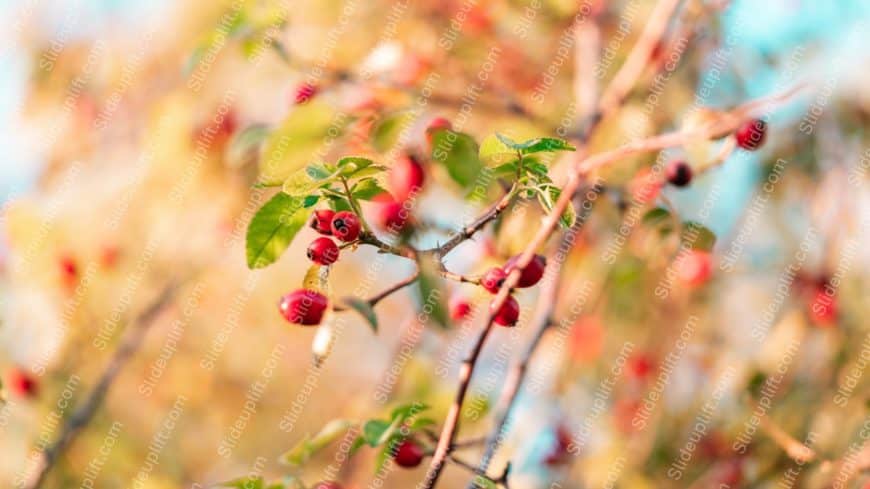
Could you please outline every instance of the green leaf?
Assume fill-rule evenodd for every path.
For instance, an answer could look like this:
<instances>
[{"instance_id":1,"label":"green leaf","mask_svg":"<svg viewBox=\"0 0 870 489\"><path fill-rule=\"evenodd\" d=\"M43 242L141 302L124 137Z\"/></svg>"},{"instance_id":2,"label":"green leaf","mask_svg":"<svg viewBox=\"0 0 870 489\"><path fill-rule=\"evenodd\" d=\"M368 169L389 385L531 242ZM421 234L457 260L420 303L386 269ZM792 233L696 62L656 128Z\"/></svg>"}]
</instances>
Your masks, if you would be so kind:
<instances>
[{"instance_id":1,"label":"green leaf","mask_svg":"<svg viewBox=\"0 0 870 489\"><path fill-rule=\"evenodd\" d=\"M432 159L444 165L452 179L462 187L467 188L474 184L483 166L478 156L478 146L474 139L468 134L444 130L435 134L433 138Z\"/></svg>"},{"instance_id":2,"label":"green leaf","mask_svg":"<svg viewBox=\"0 0 870 489\"><path fill-rule=\"evenodd\" d=\"M398 112L387 116L379 122L372 132L372 143L376 150L380 152L386 152L396 145L403 131L413 123L415 118L413 112Z\"/></svg>"},{"instance_id":3,"label":"green leaf","mask_svg":"<svg viewBox=\"0 0 870 489\"><path fill-rule=\"evenodd\" d=\"M671 214L667 209L660 207L656 207L646 212L642 218L643 224L653 226L657 226L667 222L671 218Z\"/></svg>"},{"instance_id":4,"label":"green leaf","mask_svg":"<svg viewBox=\"0 0 870 489\"><path fill-rule=\"evenodd\" d=\"M341 302L345 305L357 311L368 323L376 334L378 330L378 320L375 312L368 301L355 297L344 297Z\"/></svg>"},{"instance_id":5,"label":"green leaf","mask_svg":"<svg viewBox=\"0 0 870 489\"><path fill-rule=\"evenodd\" d=\"M497 484L489 478L482 475L476 475L472 482L475 488L476 489L497 489Z\"/></svg>"},{"instance_id":6,"label":"green leaf","mask_svg":"<svg viewBox=\"0 0 870 489\"><path fill-rule=\"evenodd\" d=\"M284 193L278 193L270 200L256 213L248 227L246 238L246 255L248 267L252 269L262 268L275 262L290 244L297 233L306 223L312 211L303 207L303 199L291 196Z\"/></svg>"},{"instance_id":7,"label":"green leaf","mask_svg":"<svg viewBox=\"0 0 870 489\"><path fill-rule=\"evenodd\" d=\"M317 291L328 297L330 295L329 288L329 273L330 267L317 264L314 264L310 266L305 275L302 282L302 288Z\"/></svg>"},{"instance_id":8,"label":"green leaf","mask_svg":"<svg viewBox=\"0 0 870 489\"><path fill-rule=\"evenodd\" d=\"M383 435L392 425L392 423L384 420L373 419L366 422L363 427L363 433L362 435L368 445L372 447L378 446Z\"/></svg>"},{"instance_id":9,"label":"green leaf","mask_svg":"<svg viewBox=\"0 0 870 489\"><path fill-rule=\"evenodd\" d=\"M404 404L398 406L391 411L390 418L394 420L398 418L403 422L408 419L430 408L428 405L417 402L413 403Z\"/></svg>"},{"instance_id":10,"label":"green leaf","mask_svg":"<svg viewBox=\"0 0 870 489\"><path fill-rule=\"evenodd\" d=\"M524 158L523 167L527 172L532 174L538 177L545 177L546 181L550 181L548 173L548 167L545 165L531 158L528 159Z\"/></svg>"},{"instance_id":11,"label":"green leaf","mask_svg":"<svg viewBox=\"0 0 870 489\"><path fill-rule=\"evenodd\" d=\"M263 143L272 130L266 125L262 124L254 124L235 134L232 139L227 149L226 160L231 167L235 168L239 168L255 160Z\"/></svg>"},{"instance_id":12,"label":"green leaf","mask_svg":"<svg viewBox=\"0 0 870 489\"><path fill-rule=\"evenodd\" d=\"M284 464L297 467L304 464L316 453L329 445L338 439L355 424L350 421L342 419L329 421L318 433L312 437L307 435L295 446L280 456L279 461Z\"/></svg>"},{"instance_id":13,"label":"green leaf","mask_svg":"<svg viewBox=\"0 0 870 489\"><path fill-rule=\"evenodd\" d=\"M350 179L353 178L358 178L369 177L384 172L388 168L382 165L371 165L364 168L359 169L346 177Z\"/></svg>"},{"instance_id":14,"label":"green leaf","mask_svg":"<svg viewBox=\"0 0 870 489\"><path fill-rule=\"evenodd\" d=\"M306 197L313 191L319 187L330 182L336 178L338 174L329 172L327 168L322 165L316 164L310 164L305 167L294 171L285 181L283 185L283 191L291 196Z\"/></svg>"},{"instance_id":15,"label":"green leaf","mask_svg":"<svg viewBox=\"0 0 870 489\"><path fill-rule=\"evenodd\" d=\"M515 178L517 173L517 162L513 160L513 162L500 165L492 169L492 174L494 178L508 177Z\"/></svg>"},{"instance_id":16,"label":"green leaf","mask_svg":"<svg viewBox=\"0 0 870 489\"><path fill-rule=\"evenodd\" d=\"M699 223L692 221L684 221L681 237L681 242L690 246L692 250L710 251L714 247L716 240L716 236L710 229Z\"/></svg>"},{"instance_id":17,"label":"green leaf","mask_svg":"<svg viewBox=\"0 0 870 489\"><path fill-rule=\"evenodd\" d=\"M348 156L340 159L337 163L337 167L338 167L342 176L349 176L360 170L361 170L374 164L372 160L367 158L354 156Z\"/></svg>"},{"instance_id":18,"label":"green leaf","mask_svg":"<svg viewBox=\"0 0 870 489\"><path fill-rule=\"evenodd\" d=\"M241 489L264 489L264 481L262 477L258 476L254 477L247 476L224 482L218 484L218 487L223 487Z\"/></svg>"},{"instance_id":19,"label":"green leaf","mask_svg":"<svg viewBox=\"0 0 870 489\"><path fill-rule=\"evenodd\" d=\"M486 137L481 143L479 151L479 159L489 166L493 166L506 163L517 159L517 151L506 144L497 135L493 134Z\"/></svg>"},{"instance_id":20,"label":"green leaf","mask_svg":"<svg viewBox=\"0 0 870 489\"><path fill-rule=\"evenodd\" d=\"M348 453L349 458L350 457L354 456L359 449L366 445L366 438L363 436L358 436L353 442Z\"/></svg>"},{"instance_id":21,"label":"green leaf","mask_svg":"<svg viewBox=\"0 0 870 489\"><path fill-rule=\"evenodd\" d=\"M500 133L496 133L495 135L498 140L509 149L516 150L522 149L522 145L516 142L509 137Z\"/></svg>"},{"instance_id":22,"label":"green leaf","mask_svg":"<svg viewBox=\"0 0 870 489\"><path fill-rule=\"evenodd\" d=\"M312 207L317 204L318 200L319 202L320 196L318 195L307 195L303 200L303 206L304 208L308 208Z\"/></svg>"},{"instance_id":23,"label":"green leaf","mask_svg":"<svg viewBox=\"0 0 870 489\"><path fill-rule=\"evenodd\" d=\"M576 149L565 140L554 138L537 138L522 143L519 148L524 155L545 152L568 151L575 151Z\"/></svg>"},{"instance_id":24,"label":"green leaf","mask_svg":"<svg viewBox=\"0 0 870 489\"><path fill-rule=\"evenodd\" d=\"M351 194L357 199L368 201L381 194L387 192L374 178L368 178L358 181L351 189Z\"/></svg>"}]
</instances>

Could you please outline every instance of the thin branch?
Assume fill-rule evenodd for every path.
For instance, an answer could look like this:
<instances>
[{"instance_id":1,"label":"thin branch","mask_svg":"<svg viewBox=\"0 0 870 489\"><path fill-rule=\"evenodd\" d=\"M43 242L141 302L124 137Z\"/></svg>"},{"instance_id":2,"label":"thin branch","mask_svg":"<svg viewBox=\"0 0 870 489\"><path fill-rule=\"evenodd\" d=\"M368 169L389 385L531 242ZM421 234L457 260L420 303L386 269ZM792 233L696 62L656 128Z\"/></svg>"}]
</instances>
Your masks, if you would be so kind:
<instances>
[{"instance_id":1,"label":"thin branch","mask_svg":"<svg viewBox=\"0 0 870 489\"><path fill-rule=\"evenodd\" d=\"M78 433L87 426L104 399L113 382L131 356L137 352L147 332L161 311L172 301L179 286L177 281L169 284L151 304L134 318L119 345L98 380L97 384L79 408L68 419L55 442L47 447L41 454L37 470L26 487L30 489L37 489L41 487L51 469Z\"/></svg>"},{"instance_id":2,"label":"thin branch","mask_svg":"<svg viewBox=\"0 0 870 489\"><path fill-rule=\"evenodd\" d=\"M517 186L515 182L508 192L498 202L477 218L470 224L466 226L444 243L437 247L423 252L424 253L434 253L439 259L442 258L464 241L470 238L488 223L496 219L510 204L517 192Z\"/></svg>"}]
</instances>

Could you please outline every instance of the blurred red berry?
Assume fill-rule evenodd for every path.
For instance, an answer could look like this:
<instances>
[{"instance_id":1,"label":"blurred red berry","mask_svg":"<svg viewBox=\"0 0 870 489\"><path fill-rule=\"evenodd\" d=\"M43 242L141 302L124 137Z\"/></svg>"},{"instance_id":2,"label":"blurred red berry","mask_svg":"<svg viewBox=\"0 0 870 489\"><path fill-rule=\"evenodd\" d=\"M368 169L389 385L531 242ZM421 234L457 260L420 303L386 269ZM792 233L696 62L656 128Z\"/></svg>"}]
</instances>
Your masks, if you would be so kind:
<instances>
[{"instance_id":1,"label":"blurred red berry","mask_svg":"<svg viewBox=\"0 0 870 489\"><path fill-rule=\"evenodd\" d=\"M687 186L691 182L692 176L692 170L686 161L676 160L678 161L672 161L668 163L665 169L665 175L668 182L673 185L679 187Z\"/></svg>"},{"instance_id":2,"label":"blurred red berry","mask_svg":"<svg viewBox=\"0 0 870 489\"><path fill-rule=\"evenodd\" d=\"M463 297L454 297L451 301L449 309L450 309L450 316L452 320L457 321L464 319L471 313L472 307L468 300Z\"/></svg>"},{"instance_id":3,"label":"blurred red berry","mask_svg":"<svg viewBox=\"0 0 870 489\"><path fill-rule=\"evenodd\" d=\"M492 267L484 273L480 281L481 286L486 290L494 294L499 291L507 276L504 270L500 267Z\"/></svg>"},{"instance_id":4,"label":"blurred red berry","mask_svg":"<svg viewBox=\"0 0 870 489\"><path fill-rule=\"evenodd\" d=\"M633 199L639 203L644 204L654 201L658 197L663 183L654 175L652 170L648 168L644 168L636 174L628 186Z\"/></svg>"},{"instance_id":5,"label":"blurred red berry","mask_svg":"<svg viewBox=\"0 0 870 489\"><path fill-rule=\"evenodd\" d=\"M696 250L692 250L684 255L682 258L678 258L678 276L685 284L695 287L702 285L708 281L712 274L712 259L710 253Z\"/></svg>"},{"instance_id":6,"label":"blurred red berry","mask_svg":"<svg viewBox=\"0 0 870 489\"><path fill-rule=\"evenodd\" d=\"M337 245L328 237L321 237L314 240L309 246L307 250L307 257L315 263L322 265L330 265L336 261L339 257L340 251Z\"/></svg>"},{"instance_id":7,"label":"blurred red berry","mask_svg":"<svg viewBox=\"0 0 870 489\"><path fill-rule=\"evenodd\" d=\"M72 256L67 255L60 257L59 266L61 278L62 281L65 286L70 287L75 285L78 279L79 273L78 263Z\"/></svg>"},{"instance_id":8,"label":"blurred red berry","mask_svg":"<svg viewBox=\"0 0 870 489\"><path fill-rule=\"evenodd\" d=\"M348 242L356 240L360 233L360 222L358 216L352 212L348 211L340 211L342 212L335 213L331 223L331 229L333 234L340 240L344 242Z\"/></svg>"},{"instance_id":9,"label":"blurred red berry","mask_svg":"<svg viewBox=\"0 0 870 489\"><path fill-rule=\"evenodd\" d=\"M537 284L543 276L546 265L546 258L541 255L534 255L532 259L522 271L516 287L521 288L531 287ZM515 267L520 255L516 255L509 259L504 268L506 274L510 274Z\"/></svg>"},{"instance_id":10,"label":"blurred red berry","mask_svg":"<svg viewBox=\"0 0 870 489\"><path fill-rule=\"evenodd\" d=\"M36 381L32 376L22 369L18 367L12 367L7 373L7 384L10 392L19 397L31 398L36 396L37 391L37 385Z\"/></svg>"},{"instance_id":11,"label":"blurred red berry","mask_svg":"<svg viewBox=\"0 0 870 489\"><path fill-rule=\"evenodd\" d=\"M397 202L404 202L409 198L414 196L421 190L424 180L424 172L420 163L412 155L402 155L395 163L390 170L389 175L389 184L390 190Z\"/></svg>"},{"instance_id":12,"label":"blurred red berry","mask_svg":"<svg viewBox=\"0 0 870 489\"><path fill-rule=\"evenodd\" d=\"M103 268L108 269L114 268L117 263L119 255L119 251L117 247L109 245L102 248L100 255L100 263Z\"/></svg>"},{"instance_id":13,"label":"blurred red berry","mask_svg":"<svg viewBox=\"0 0 870 489\"><path fill-rule=\"evenodd\" d=\"M746 150L752 151L757 149L764 143L766 136L767 125L762 119L753 119L743 123L735 132L735 138L738 146Z\"/></svg>"},{"instance_id":14,"label":"blurred red berry","mask_svg":"<svg viewBox=\"0 0 870 489\"><path fill-rule=\"evenodd\" d=\"M332 209L321 209L314 211L310 224L310 227L322 235L332 235L332 231L331 226L335 213Z\"/></svg>"},{"instance_id":15,"label":"blurred red berry","mask_svg":"<svg viewBox=\"0 0 870 489\"><path fill-rule=\"evenodd\" d=\"M409 212L402 203L396 201L391 199L384 199L378 204L376 218L380 227L386 231L397 233L401 232L405 227L409 219Z\"/></svg>"},{"instance_id":16,"label":"blurred red berry","mask_svg":"<svg viewBox=\"0 0 870 489\"><path fill-rule=\"evenodd\" d=\"M318 86L308 83L302 83L295 89L294 96L294 100L295 104L303 104L307 102L317 94L319 90Z\"/></svg>"},{"instance_id":17,"label":"blurred red berry","mask_svg":"<svg viewBox=\"0 0 870 489\"><path fill-rule=\"evenodd\" d=\"M295 324L308 325L315 325L320 323L328 304L328 299L317 291L305 289L299 289L283 296L279 304L279 309L281 313L287 321Z\"/></svg>"},{"instance_id":18,"label":"blurred red berry","mask_svg":"<svg viewBox=\"0 0 870 489\"><path fill-rule=\"evenodd\" d=\"M646 379L655 370L655 363L649 355L644 353L639 353L631 356L627 361L627 371L630 376L635 379L642 380Z\"/></svg>"},{"instance_id":19,"label":"blurred red berry","mask_svg":"<svg viewBox=\"0 0 870 489\"><path fill-rule=\"evenodd\" d=\"M398 447L394 455L395 462L400 466L406 468L413 468L419 466L422 461L425 454L422 448L417 443L412 440L404 440Z\"/></svg>"},{"instance_id":20,"label":"blurred red berry","mask_svg":"<svg viewBox=\"0 0 870 489\"><path fill-rule=\"evenodd\" d=\"M504 326L514 326L519 318L520 312L519 304L514 297L508 296L505 301L495 314L493 319L495 323ZM491 304L490 308L491 312L493 304Z\"/></svg>"},{"instance_id":21,"label":"blurred red berry","mask_svg":"<svg viewBox=\"0 0 870 489\"><path fill-rule=\"evenodd\" d=\"M812 321L816 325L825 327L834 325L836 323L838 314L838 308L836 296L828 293L825 287L818 287L814 292L809 303L809 314Z\"/></svg>"}]
</instances>

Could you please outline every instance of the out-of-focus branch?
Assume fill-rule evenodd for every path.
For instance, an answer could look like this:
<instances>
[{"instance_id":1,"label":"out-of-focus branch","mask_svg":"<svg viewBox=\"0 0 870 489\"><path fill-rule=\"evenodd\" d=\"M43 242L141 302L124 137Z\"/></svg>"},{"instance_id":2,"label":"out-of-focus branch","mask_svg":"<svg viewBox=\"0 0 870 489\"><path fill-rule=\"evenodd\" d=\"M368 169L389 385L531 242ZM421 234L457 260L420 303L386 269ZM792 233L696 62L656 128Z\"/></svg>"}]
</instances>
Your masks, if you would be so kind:
<instances>
[{"instance_id":1,"label":"out-of-focus branch","mask_svg":"<svg viewBox=\"0 0 870 489\"><path fill-rule=\"evenodd\" d=\"M49 472L64 451L78 434L87 426L102 403L113 382L131 356L137 352L147 332L157 317L173 300L180 284L175 281L166 286L154 301L134 318L108 364L100 376L96 385L79 408L67 420L55 442L48 446L41 454L36 469L26 487L30 489L41 488Z\"/></svg>"}]
</instances>

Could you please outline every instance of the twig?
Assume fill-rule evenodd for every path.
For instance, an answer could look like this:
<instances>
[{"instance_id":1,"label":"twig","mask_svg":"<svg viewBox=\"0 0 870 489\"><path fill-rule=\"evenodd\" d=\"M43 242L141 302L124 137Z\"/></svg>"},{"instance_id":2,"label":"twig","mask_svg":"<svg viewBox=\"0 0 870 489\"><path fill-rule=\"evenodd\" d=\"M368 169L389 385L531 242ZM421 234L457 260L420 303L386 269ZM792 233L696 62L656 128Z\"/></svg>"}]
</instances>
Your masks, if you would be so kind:
<instances>
[{"instance_id":1,"label":"twig","mask_svg":"<svg viewBox=\"0 0 870 489\"><path fill-rule=\"evenodd\" d=\"M499 202L498 202L477 218L470 224L466 226L444 243L437 247L423 252L435 254L439 261L457 246L472 236L481 229L488 223L495 219L509 206L517 191L516 182Z\"/></svg>"},{"instance_id":2,"label":"twig","mask_svg":"<svg viewBox=\"0 0 870 489\"><path fill-rule=\"evenodd\" d=\"M37 489L41 487L52 467L77 434L87 426L100 406L112 384L129 358L137 352L148 330L158 315L172 300L179 286L176 281L167 285L157 298L133 320L111 359L103 371L96 385L84 402L70 417L62 429L60 434L54 443L45 448L38 463L37 470L26 487L30 489Z\"/></svg>"}]
</instances>

